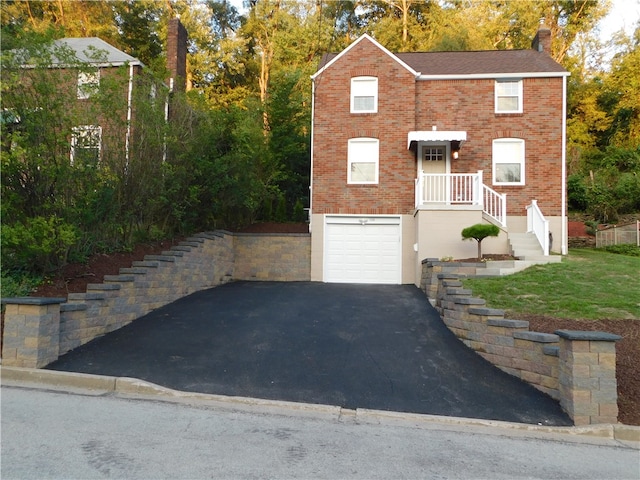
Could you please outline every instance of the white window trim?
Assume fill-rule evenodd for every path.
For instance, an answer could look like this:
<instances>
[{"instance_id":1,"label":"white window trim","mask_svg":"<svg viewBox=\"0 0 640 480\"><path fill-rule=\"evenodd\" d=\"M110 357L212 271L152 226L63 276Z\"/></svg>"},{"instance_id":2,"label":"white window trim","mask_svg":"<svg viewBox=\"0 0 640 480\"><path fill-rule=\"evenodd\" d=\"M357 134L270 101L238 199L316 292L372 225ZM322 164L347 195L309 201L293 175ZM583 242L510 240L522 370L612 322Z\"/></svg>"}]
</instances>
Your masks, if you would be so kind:
<instances>
[{"instance_id":1,"label":"white window trim","mask_svg":"<svg viewBox=\"0 0 640 480\"><path fill-rule=\"evenodd\" d=\"M98 91L100 83L100 69L98 68L91 71L84 71L78 72L77 81L77 99L88 99Z\"/></svg>"},{"instance_id":2,"label":"white window trim","mask_svg":"<svg viewBox=\"0 0 640 480\"><path fill-rule=\"evenodd\" d=\"M499 138L492 141L492 181L493 185L506 186L512 185L513 186L520 186L525 185L526 158L525 143L524 139L516 138ZM516 143L520 145L521 155L517 162L504 162L502 161L498 162L495 156L495 145L500 143ZM496 181L497 176L496 171L496 165L500 163L520 163L520 182L500 182Z\"/></svg>"},{"instance_id":3,"label":"white window trim","mask_svg":"<svg viewBox=\"0 0 640 480\"><path fill-rule=\"evenodd\" d=\"M369 76L360 76L351 78L350 95L350 112L356 114L377 113L378 109L378 78ZM358 89L358 83L360 82L364 83L367 82L375 83L375 92L373 92L373 109L365 110L355 108L355 98L357 93L360 93Z\"/></svg>"},{"instance_id":4,"label":"white window trim","mask_svg":"<svg viewBox=\"0 0 640 480\"><path fill-rule=\"evenodd\" d=\"M99 163L102 150L102 127L94 125L82 125L84 126L73 127L72 130L71 140L70 159L70 164L74 166L76 154L76 149L83 148L89 149L90 148L98 148L98 163ZM80 135L85 132L97 132L98 140L97 146L83 147L78 145L78 139Z\"/></svg>"},{"instance_id":5,"label":"white window trim","mask_svg":"<svg viewBox=\"0 0 640 480\"><path fill-rule=\"evenodd\" d=\"M522 79L506 79L502 80L498 79L499 80L495 80L494 87L494 107L495 113L500 114L523 113L523 83ZM507 83L505 82L512 83L517 82L518 86L518 91L517 95L518 101L518 109L510 110L499 110L498 105L498 85L501 83Z\"/></svg>"},{"instance_id":6,"label":"white window trim","mask_svg":"<svg viewBox=\"0 0 640 480\"><path fill-rule=\"evenodd\" d=\"M360 137L356 138L348 139L347 164L347 183L353 185L358 184L360 185L365 184L374 185L379 183L379 147L380 149L379 139L367 137ZM356 181L352 180L352 163L374 163L375 169L375 178L371 181ZM361 161L364 159L358 158L352 158L352 146L359 143L375 143L376 147L376 153L375 158L367 162Z\"/></svg>"}]
</instances>

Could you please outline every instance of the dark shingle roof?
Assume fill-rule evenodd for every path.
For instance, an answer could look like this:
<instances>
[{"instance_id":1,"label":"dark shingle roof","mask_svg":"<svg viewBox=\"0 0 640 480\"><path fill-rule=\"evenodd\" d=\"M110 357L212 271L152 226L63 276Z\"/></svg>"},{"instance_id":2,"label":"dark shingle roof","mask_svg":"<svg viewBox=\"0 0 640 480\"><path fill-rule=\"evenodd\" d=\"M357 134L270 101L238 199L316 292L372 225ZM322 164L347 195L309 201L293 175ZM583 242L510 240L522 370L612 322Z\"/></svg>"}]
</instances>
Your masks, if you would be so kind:
<instances>
[{"instance_id":1,"label":"dark shingle roof","mask_svg":"<svg viewBox=\"0 0 640 480\"><path fill-rule=\"evenodd\" d=\"M548 55L532 50L504 50L482 51L436 52L411 52L394 54L397 58L419 73L424 76L451 75L515 74L534 73L565 73L565 69ZM324 54L319 66L320 70L339 54L335 53Z\"/></svg>"},{"instance_id":2,"label":"dark shingle roof","mask_svg":"<svg viewBox=\"0 0 640 480\"><path fill-rule=\"evenodd\" d=\"M457 75L505 73L503 74L565 72L565 69L546 54L531 50L496 50L492 51L435 52L422 52L400 53L395 55L412 68L423 75Z\"/></svg>"}]
</instances>

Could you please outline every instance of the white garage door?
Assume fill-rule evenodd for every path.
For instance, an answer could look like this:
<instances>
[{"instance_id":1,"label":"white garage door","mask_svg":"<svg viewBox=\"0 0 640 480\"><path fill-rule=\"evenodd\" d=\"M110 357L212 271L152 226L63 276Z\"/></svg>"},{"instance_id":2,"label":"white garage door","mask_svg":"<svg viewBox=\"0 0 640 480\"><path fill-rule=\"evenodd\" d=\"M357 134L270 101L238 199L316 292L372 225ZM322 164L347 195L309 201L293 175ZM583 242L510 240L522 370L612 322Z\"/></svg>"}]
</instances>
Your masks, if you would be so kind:
<instances>
[{"instance_id":1,"label":"white garage door","mask_svg":"<svg viewBox=\"0 0 640 480\"><path fill-rule=\"evenodd\" d=\"M366 283L397 284L401 283L401 250L400 217L348 217L326 216L325 229L324 281L334 283Z\"/></svg>"}]
</instances>

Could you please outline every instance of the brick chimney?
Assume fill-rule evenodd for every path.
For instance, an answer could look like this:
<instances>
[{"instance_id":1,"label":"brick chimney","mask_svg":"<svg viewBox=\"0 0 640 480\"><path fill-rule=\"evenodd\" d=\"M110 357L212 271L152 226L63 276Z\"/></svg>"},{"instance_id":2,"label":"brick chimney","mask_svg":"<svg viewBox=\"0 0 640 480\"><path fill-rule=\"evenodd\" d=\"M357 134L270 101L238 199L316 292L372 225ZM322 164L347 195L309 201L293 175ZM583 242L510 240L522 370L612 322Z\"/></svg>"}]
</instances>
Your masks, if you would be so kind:
<instances>
[{"instance_id":1,"label":"brick chimney","mask_svg":"<svg viewBox=\"0 0 640 480\"><path fill-rule=\"evenodd\" d=\"M179 91L184 91L186 84L186 75L187 38L187 31L178 18L169 19L167 39L167 67L170 73L170 76L166 83L171 87L173 81L173 89Z\"/></svg>"},{"instance_id":2,"label":"brick chimney","mask_svg":"<svg viewBox=\"0 0 640 480\"><path fill-rule=\"evenodd\" d=\"M531 47L535 50L539 52L544 52L551 56L551 32L548 27L541 23L537 32L532 42Z\"/></svg>"}]
</instances>

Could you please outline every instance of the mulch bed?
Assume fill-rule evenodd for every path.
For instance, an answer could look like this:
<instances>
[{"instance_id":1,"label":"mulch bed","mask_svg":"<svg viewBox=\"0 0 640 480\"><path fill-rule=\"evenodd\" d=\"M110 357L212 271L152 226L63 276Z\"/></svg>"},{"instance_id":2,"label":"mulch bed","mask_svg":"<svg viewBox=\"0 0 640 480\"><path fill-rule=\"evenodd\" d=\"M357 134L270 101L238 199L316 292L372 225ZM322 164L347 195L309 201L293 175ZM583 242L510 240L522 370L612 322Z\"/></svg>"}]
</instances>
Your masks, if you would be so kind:
<instances>
[{"instance_id":1,"label":"mulch bed","mask_svg":"<svg viewBox=\"0 0 640 480\"><path fill-rule=\"evenodd\" d=\"M552 333L559 329L584 330L597 330L617 334L624 338L616 344L617 354L617 369L619 421L628 425L640 425L640 319L628 320L605 319L597 321L574 319L563 319L532 314L518 316L519 319L528 320L532 331ZM101 283L104 275L117 275L121 267L130 267L133 261L142 260L147 254L158 254L176 244L184 238L178 238L168 241L142 244L135 247L132 252L94 255L85 264L68 264L33 292L31 296L50 297L66 297L68 293L76 292L81 293L86 291L87 283ZM247 233L308 233L308 224L285 224L263 223L250 226L240 231ZM513 259L508 255L483 255L484 259L499 260ZM477 258L461 259L466 262L477 262Z\"/></svg>"}]
</instances>

